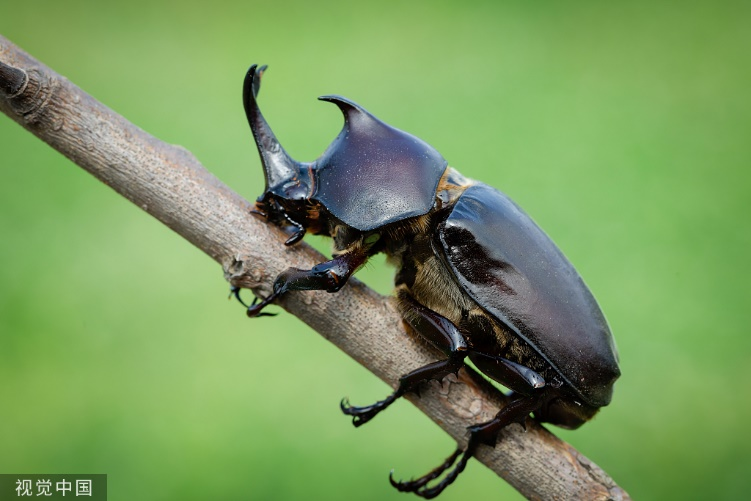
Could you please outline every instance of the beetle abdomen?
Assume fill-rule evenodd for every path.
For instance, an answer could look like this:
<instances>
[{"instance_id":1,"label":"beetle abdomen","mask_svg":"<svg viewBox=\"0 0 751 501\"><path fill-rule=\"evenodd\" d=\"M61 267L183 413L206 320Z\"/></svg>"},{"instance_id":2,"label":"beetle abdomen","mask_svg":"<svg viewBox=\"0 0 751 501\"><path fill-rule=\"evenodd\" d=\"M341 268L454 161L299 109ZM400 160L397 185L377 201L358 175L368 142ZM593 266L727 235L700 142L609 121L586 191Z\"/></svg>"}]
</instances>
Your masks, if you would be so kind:
<instances>
[{"instance_id":1,"label":"beetle abdomen","mask_svg":"<svg viewBox=\"0 0 751 501\"><path fill-rule=\"evenodd\" d=\"M591 293L574 268L548 236L536 225L532 219L504 194L486 185L479 183L468 188L457 201L450 215L439 227L438 238L446 260L460 285L478 304L523 339L549 363L588 404L599 407L609 404L612 393L612 384L620 374L614 342L606 321Z\"/></svg>"}]
</instances>

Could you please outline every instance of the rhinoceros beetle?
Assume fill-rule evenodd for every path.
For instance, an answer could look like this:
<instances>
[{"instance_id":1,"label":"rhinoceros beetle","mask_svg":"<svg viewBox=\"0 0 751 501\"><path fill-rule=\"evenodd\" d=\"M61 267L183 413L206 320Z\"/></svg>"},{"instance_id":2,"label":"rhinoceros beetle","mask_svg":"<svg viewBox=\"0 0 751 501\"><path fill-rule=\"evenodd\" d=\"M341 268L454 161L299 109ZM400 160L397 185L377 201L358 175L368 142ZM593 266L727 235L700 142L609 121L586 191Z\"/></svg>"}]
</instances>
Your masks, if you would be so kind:
<instances>
[{"instance_id":1,"label":"rhinoceros beetle","mask_svg":"<svg viewBox=\"0 0 751 501\"><path fill-rule=\"evenodd\" d=\"M257 97L265 67L252 66L245 77L243 95L245 111L262 160L266 189L256 202L256 213L291 232L286 244L293 245L308 232L333 237L334 258L307 270L291 268L277 276L271 294L246 307L248 316L258 317L266 306L289 291L308 290L339 291L353 273L375 254L384 251L397 266L395 282L397 304L406 324L446 356L440 360L401 376L397 389L384 400L358 408L343 400L340 408L360 427L407 392L417 391L420 383L459 371L467 356L483 374L512 390L510 403L488 422L469 427L468 446L460 446L441 465L423 477L409 481L389 480L398 489L432 499L453 482L481 443L494 447L500 430L533 414L537 420L572 429L580 426L611 401L614 381L620 376L617 351L606 320L584 281L555 244L518 205L497 189L461 176L430 144L386 124L354 102L334 94L318 98L336 104L344 115L344 127L320 158L308 164L295 161L285 152L258 108Z\"/></svg>"}]
</instances>

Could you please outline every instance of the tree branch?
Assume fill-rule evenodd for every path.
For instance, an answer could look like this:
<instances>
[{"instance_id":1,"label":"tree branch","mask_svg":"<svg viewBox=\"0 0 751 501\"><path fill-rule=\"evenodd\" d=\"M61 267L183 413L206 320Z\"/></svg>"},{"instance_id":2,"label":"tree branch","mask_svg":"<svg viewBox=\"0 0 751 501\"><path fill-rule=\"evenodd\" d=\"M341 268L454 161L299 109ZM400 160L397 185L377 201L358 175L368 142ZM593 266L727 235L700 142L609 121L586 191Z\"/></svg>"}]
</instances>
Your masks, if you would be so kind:
<instances>
[{"instance_id":1,"label":"tree branch","mask_svg":"<svg viewBox=\"0 0 751 501\"><path fill-rule=\"evenodd\" d=\"M249 215L251 205L207 171L191 153L179 146L167 144L141 130L0 36L0 109L11 118L198 247L221 265L229 282L267 295L276 275L290 266L307 269L326 258L303 243L290 248L283 245L287 235ZM390 385L395 386L399 376L437 358L408 336L391 301L353 279L339 293L299 292L285 296L280 304ZM530 499L580 499L585 500L628 499L628 494L594 463L530 419L525 432L516 424L503 431L495 449L481 445L476 457ZM505 402L504 395L467 367L456 378L428 387L421 398L407 397L456 440L466 441L466 426L491 419Z\"/></svg>"}]
</instances>

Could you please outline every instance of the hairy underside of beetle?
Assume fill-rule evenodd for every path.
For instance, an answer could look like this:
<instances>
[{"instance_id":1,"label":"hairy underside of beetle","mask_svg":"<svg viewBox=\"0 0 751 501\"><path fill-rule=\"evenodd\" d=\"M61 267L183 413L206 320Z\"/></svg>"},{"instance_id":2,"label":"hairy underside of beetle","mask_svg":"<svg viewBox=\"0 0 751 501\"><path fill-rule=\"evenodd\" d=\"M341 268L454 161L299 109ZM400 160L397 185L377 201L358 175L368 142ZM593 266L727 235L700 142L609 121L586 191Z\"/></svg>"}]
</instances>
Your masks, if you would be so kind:
<instances>
[{"instance_id":1,"label":"hairy underside of beetle","mask_svg":"<svg viewBox=\"0 0 751 501\"><path fill-rule=\"evenodd\" d=\"M414 313L411 299L444 317L454 324L465 337L472 350L507 359L534 370L551 382L556 372L538 355L536 351L480 306L462 290L451 272L436 253L436 247L431 237L435 232L429 231L410 235L409 241L402 239L394 252L389 254L389 261L397 267L395 281L397 304L400 311L405 320L409 320ZM430 215L435 220L430 224L440 224L444 210Z\"/></svg>"},{"instance_id":2,"label":"hairy underside of beetle","mask_svg":"<svg viewBox=\"0 0 751 501\"><path fill-rule=\"evenodd\" d=\"M527 343L475 302L457 283L454 275L441 258L440 244L434 241L437 227L445 220L464 191L474 183L449 166L441 177L436 195L434 208L427 214L397 222L372 232L362 232L345 224L322 210L315 210L318 205L306 201L306 213L313 216L305 222L306 227L315 228L317 233L332 237L333 243L333 256L348 255L363 255L361 267L370 256L383 251L387 256L387 262L396 268L395 287L397 306L408 326L415 315L415 302L435 312L453 323L465 337L472 350L507 359L536 371L548 381L557 379L554 369ZM430 346L429 341L417 332L416 339ZM414 329L408 328L409 333L415 334Z\"/></svg>"}]
</instances>

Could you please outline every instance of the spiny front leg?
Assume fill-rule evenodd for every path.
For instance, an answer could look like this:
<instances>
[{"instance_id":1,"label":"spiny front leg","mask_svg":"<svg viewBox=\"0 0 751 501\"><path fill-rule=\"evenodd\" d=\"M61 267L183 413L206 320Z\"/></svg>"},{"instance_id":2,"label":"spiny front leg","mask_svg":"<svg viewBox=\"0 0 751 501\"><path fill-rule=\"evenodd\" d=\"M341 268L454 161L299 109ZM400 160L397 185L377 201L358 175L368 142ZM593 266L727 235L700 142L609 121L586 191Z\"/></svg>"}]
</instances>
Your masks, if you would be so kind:
<instances>
[{"instance_id":1,"label":"spiny front leg","mask_svg":"<svg viewBox=\"0 0 751 501\"><path fill-rule=\"evenodd\" d=\"M427 474L417 479L408 481L394 481L392 471L389 478L392 485L401 492L412 492L426 499L431 499L437 496L454 481L465 468L468 461L475 453L480 444L488 445L494 447L499 433L503 428L515 422L524 425L526 419L529 414L540 408L544 400L545 390L541 390L530 396L524 396L513 401L507 405L491 420L468 428L470 435L466 448L460 447L440 465ZM438 478L448 470L448 473L435 485L429 488L428 483Z\"/></svg>"},{"instance_id":2,"label":"spiny front leg","mask_svg":"<svg viewBox=\"0 0 751 501\"><path fill-rule=\"evenodd\" d=\"M388 397L369 406L355 407L351 406L346 398L341 402L341 408L344 413L353 417L353 424L357 427L367 422L404 394L411 391L416 391L421 383L431 379L439 381L449 374L456 373L464 364L464 359L467 355L467 344L463 335L449 320L419 303L406 292L402 291L398 294L404 311L405 320L421 335L430 341L443 351L448 357L444 360L438 361L419 368L401 377L397 389Z\"/></svg>"},{"instance_id":3,"label":"spiny front leg","mask_svg":"<svg viewBox=\"0 0 751 501\"><path fill-rule=\"evenodd\" d=\"M272 294L258 302L247 307L247 316L252 317L258 317L266 314L261 313L264 308L289 291L318 290L324 290L328 292L336 292L344 286L352 274L367 260L368 256L365 248L358 248L350 252L342 254L331 260L319 264L309 270L290 268L279 275L275 280ZM235 288L231 291L240 299Z\"/></svg>"}]
</instances>

